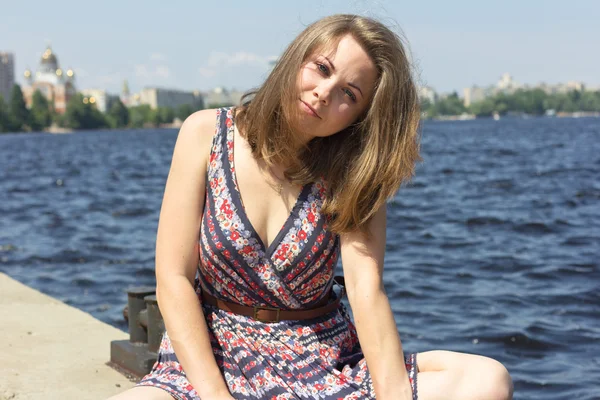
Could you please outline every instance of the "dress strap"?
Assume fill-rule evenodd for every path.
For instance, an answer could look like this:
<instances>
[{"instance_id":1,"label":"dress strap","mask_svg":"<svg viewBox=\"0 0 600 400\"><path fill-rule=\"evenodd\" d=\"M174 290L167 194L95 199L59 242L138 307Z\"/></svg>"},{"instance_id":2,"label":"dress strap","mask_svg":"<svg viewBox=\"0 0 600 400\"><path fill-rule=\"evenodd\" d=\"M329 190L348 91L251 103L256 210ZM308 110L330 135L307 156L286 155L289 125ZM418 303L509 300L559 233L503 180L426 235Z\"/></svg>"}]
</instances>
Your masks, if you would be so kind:
<instances>
[{"instance_id":1,"label":"dress strap","mask_svg":"<svg viewBox=\"0 0 600 400\"><path fill-rule=\"evenodd\" d=\"M212 162L217 158L221 157L221 161L223 161L222 157L227 157L227 118L228 108L219 108L216 113L215 128L215 132L213 136L207 169L206 182L208 182L209 172Z\"/></svg>"}]
</instances>

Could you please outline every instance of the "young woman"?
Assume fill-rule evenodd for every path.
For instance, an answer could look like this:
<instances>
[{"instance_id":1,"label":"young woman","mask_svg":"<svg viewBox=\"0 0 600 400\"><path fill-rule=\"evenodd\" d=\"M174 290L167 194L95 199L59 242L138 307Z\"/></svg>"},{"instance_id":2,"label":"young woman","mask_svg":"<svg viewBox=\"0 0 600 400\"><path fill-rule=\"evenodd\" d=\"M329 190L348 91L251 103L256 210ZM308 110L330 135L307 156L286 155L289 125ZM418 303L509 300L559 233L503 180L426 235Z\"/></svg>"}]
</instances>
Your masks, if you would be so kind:
<instances>
[{"instance_id":1,"label":"young woman","mask_svg":"<svg viewBox=\"0 0 600 400\"><path fill-rule=\"evenodd\" d=\"M166 327L157 362L151 372L137 386L113 399L374 399L447 399L507 399L512 397L511 377L499 362L480 356L441 351L404 355L393 314L382 283L386 234L386 200L395 194L401 183L412 176L418 155L419 108L417 94L404 48L396 35L376 20L352 15L334 15L311 24L291 43L263 85L237 108L198 111L184 122L176 143L161 210L156 249L157 296ZM345 287L354 318L352 323L334 286L334 267L341 254Z\"/></svg>"}]
</instances>

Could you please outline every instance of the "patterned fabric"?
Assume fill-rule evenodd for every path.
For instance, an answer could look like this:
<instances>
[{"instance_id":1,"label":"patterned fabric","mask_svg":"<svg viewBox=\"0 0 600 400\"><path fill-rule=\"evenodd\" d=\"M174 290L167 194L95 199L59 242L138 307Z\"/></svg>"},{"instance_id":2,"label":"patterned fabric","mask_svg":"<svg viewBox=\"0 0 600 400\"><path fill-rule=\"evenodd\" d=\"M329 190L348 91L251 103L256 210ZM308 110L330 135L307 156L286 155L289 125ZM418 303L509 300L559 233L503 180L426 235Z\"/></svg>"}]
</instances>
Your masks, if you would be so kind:
<instances>
[{"instance_id":1,"label":"patterned fabric","mask_svg":"<svg viewBox=\"0 0 600 400\"><path fill-rule=\"evenodd\" d=\"M310 308L332 294L333 275L339 252L339 236L328 231L328 221L320 212L326 185L323 179L304 186L287 220L271 244L265 245L246 216L237 184L233 154L234 126L231 108L217 110L217 121L206 179L205 206L199 240L199 268L195 288L199 298L202 290L224 300L251 306L265 306L291 310ZM273 323L259 321L202 303L214 356L233 397L239 399L375 399L373 384L358 339L355 327L343 304L336 310L320 317L301 321L286 320ZM139 382L137 386L153 386L166 390L176 399L195 400L201 399L188 380L174 352L167 332L164 333L156 363L151 372ZM406 367L413 390L413 399L417 399L416 382L417 375L416 353L406 356Z\"/></svg>"}]
</instances>

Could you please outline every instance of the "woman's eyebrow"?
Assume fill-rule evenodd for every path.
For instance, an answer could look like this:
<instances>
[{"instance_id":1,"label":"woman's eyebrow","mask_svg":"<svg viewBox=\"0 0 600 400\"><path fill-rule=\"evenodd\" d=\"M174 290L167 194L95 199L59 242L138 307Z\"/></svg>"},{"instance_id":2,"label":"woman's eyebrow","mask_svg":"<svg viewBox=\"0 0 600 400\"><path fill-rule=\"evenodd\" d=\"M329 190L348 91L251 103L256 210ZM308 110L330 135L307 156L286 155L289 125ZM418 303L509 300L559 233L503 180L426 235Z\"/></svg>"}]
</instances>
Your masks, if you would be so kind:
<instances>
[{"instance_id":1,"label":"woman's eyebrow","mask_svg":"<svg viewBox=\"0 0 600 400\"><path fill-rule=\"evenodd\" d=\"M360 88L356 85L354 83L348 82L348 85L356 89L360 92L361 96L364 97L362 92Z\"/></svg>"},{"instance_id":2,"label":"woman's eyebrow","mask_svg":"<svg viewBox=\"0 0 600 400\"><path fill-rule=\"evenodd\" d=\"M364 96L361 89L355 84L351 82L348 82L347 84L352 87L359 91L362 97L364 97ZM336 69L334 65L331 61L327 56L325 56L323 57L327 60L330 65L332 70L335 72Z\"/></svg>"}]
</instances>

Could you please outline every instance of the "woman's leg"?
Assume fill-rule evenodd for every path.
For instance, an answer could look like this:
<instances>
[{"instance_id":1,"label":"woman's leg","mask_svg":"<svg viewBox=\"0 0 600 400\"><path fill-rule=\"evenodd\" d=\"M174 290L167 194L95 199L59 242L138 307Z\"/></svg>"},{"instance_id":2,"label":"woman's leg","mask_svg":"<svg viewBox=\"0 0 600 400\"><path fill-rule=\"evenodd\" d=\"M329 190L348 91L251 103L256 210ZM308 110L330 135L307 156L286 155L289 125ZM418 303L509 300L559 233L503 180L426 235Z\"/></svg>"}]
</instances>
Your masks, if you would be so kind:
<instances>
[{"instance_id":1,"label":"woman's leg","mask_svg":"<svg viewBox=\"0 0 600 400\"><path fill-rule=\"evenodd\" d=\"M417 364L418 368L417 385L418 396L419 400L430 400L441 399L448 400L455 399L466 400L470 399L485 400L512 400L513 387L511 378L506 368L496 360L482 356L448 351L430 351L417 354Z\"/></svg>"},{"instance_id":2,"label":"woman's leg","mask_svg":"<svg viewBox=\"0 0 600 400\"><path fill-rule=\"evenodd\" d=\"M138 400L142 399L147 400L173 400L173 397L167 392L159 388L146 386L138 386L111 397L106 400Z\"/></svg>"}]
</instances>

